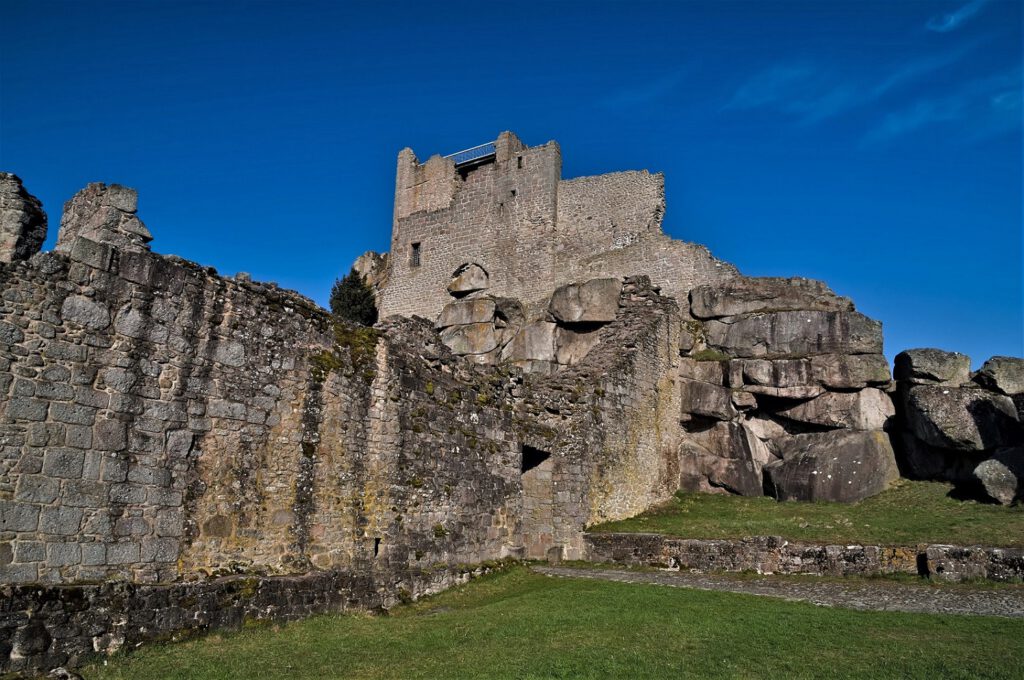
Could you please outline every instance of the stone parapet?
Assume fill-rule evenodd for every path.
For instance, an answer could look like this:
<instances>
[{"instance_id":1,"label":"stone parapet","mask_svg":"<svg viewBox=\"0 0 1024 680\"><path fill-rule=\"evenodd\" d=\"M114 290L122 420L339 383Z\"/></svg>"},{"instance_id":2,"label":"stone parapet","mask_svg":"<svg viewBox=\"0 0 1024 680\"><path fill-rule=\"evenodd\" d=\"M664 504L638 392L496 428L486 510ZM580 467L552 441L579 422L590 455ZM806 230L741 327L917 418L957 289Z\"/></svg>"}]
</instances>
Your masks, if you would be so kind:
<instances>
[{"instance_id":1,"label":"stone parapet","mask_svg":"<svg viewBox=\"0 0 1024 680\"><path fill-rule=\"evenodd\" d=\"M891 574L913 574L948 581L979 579L1007 582L1024 581L1024 549L941 545L893 546L871 545L833 545L792 542L776 536L762 536L739 539L688 539L650 533L587 533L584 537L587 560L592 562L691 570L701 572L753 572L765 574L797 574L843 576L875 576Z\"/></svg>"}]
</instances>

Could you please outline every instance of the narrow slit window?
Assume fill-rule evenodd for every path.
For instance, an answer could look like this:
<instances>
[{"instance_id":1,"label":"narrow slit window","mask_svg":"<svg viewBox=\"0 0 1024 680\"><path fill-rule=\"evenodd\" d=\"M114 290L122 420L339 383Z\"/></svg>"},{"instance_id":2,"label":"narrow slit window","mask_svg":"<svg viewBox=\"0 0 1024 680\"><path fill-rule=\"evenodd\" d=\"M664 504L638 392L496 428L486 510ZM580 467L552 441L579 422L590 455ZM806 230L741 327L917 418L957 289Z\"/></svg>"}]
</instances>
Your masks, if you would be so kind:
<instances>
[{"instance_id":1,"label":"narrow slit window","mask_svg":"<svg viewBox=\"0 0 1024 680\"><path fill-rule=\"evenodd\" d=\"M523 160L523 158L520 154L517 158L517 166L520 170L524 167Z\"/></svg>"},{"instance_id":2,"label":"narrow slit window","mask_svg":"<svg viewBox=\"0 0 1024 680\"><path fill-rule=\"evenodd\" d=\"M381 542L382 538L376 537L374 539L374 555L376 558L379 554Z\"/></svg>"},{"instance_id":3,"label":"narrow slit window","mask_svg":"<svg viewBox=\"0 0 1024 680\"><path fill-rule=\"evenodd\" d=\"M411 244L410 255L410 267L419 267L421 264L421 243L416 242Z\"/></svg>"}]
</instances>

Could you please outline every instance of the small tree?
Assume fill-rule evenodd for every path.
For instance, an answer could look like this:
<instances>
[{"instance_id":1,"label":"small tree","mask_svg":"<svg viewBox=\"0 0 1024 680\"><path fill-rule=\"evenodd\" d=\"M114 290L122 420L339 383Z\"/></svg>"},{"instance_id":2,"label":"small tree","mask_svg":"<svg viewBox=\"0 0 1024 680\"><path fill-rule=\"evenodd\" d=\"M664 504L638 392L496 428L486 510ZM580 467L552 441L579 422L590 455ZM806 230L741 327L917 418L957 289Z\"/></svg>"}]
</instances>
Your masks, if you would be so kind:
<instances>
[{"instance_id":1,"label":"small tree","mask_svg":"<svg viewBox=\"0 0 1024 680\"><path fill-rule=\"evenodd\" d=\"M378 315L373 291L360 274L353 268L348 274L336 281L332 288L329 302L332 313L339 318L367 326L371 326L377 321Z\"/></svg>"}]
</instances>

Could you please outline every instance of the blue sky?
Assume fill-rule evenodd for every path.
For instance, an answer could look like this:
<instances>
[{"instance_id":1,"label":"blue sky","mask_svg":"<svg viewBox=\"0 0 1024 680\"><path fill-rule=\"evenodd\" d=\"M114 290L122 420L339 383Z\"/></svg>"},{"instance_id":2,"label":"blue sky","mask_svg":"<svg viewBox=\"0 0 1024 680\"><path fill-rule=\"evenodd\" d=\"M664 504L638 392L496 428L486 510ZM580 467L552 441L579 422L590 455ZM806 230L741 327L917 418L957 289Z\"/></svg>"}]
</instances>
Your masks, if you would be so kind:
<instances>
[{"instance_id":1,"label":"blue sky","mask_svg":"<svg viewBox=\"0 0 1024 680\"><path fill-rule=\"evenodd\" d=\"M19 174L49 212L53 245L63 202L89 181L121 182L140 191L140 216L155 234L154 249L294 288L324 304L332 281L364 250L388 248L396 153L410 145L421 158L473 146L511 128L531 145L556 138L562 145L565 177L641 168L666 172L668 200L665 230L677 238L699 242L749 275L800 275L823 279L884 325L887 354L920 345L968 352L977 364L992 354L1024 355L1022 208L1022 6L1017 0L746 2L351 3L331 2L61 2L5 0L0 35L0 168Z\"/></svg>"}]
</instances>

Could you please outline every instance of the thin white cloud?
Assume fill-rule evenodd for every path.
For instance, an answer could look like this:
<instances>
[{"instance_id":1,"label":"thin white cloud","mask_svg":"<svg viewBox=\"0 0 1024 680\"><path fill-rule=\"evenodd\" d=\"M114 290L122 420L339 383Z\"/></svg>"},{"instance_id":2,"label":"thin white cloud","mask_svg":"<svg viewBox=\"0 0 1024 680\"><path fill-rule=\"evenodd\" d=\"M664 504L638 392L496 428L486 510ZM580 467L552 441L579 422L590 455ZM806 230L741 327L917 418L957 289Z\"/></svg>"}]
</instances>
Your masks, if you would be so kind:
<instances>
[{"instance_id":1,"label":"thin white cloud","mask_svg":"<svg viewBox=\"0 0 1024 680\"><path fill-rule=\"evenodd\" d=\"M685 78L693 68L687 65L679 68L675 71L663 75L659 77L623 88L613 92L599 103L606 107L616 109L630 109L655 103L668 97L679 88Z\"/></svg>"},{"instance_id":2,"label":"thin white cloud","mask_svg":"<svg viewBox=\"0 0 1024 680\"><path fill-rule=\"evenodd\" d=\"M966 141L979 141L1021 128L1021 69L1017 69L973 81L945 96L922 99L903 109L887 114L878 126L868 132L862 140L865 146L883 143L930 126L946 124L951 126L950 131L959 135Z\"/></svg>"},{"instance_id":3,"label":"thin white cloud","mask_svg":"<svg viewBox=\"0 0 1024 680\"><path fill-rule=\"evenodd\" d=\"M929 19L926 24L926 28L931 31L942 33L950 32L958 28L965 22L981 10L983 6L987 4L990 0L972 0L972 1L953 12L934 16Z\"/></svg>"},{"instance_id":4,"label":"thin white cloud","mask_svg":"<svg viewBox=\"0 0 1024 680\"><path fill-rule=\"evenodd\" d=\"M723 108L736 110L753 109L766 109L792 116L801 124L817 123L872 103L895 90L960 61L980 43L975 41L955 49L908 61L887 69L888 74L872 84L871 79L851 80L829 71L806 64L778 64L756 75L738 88L731 99Z\"/></svg>"}]
</instances>

